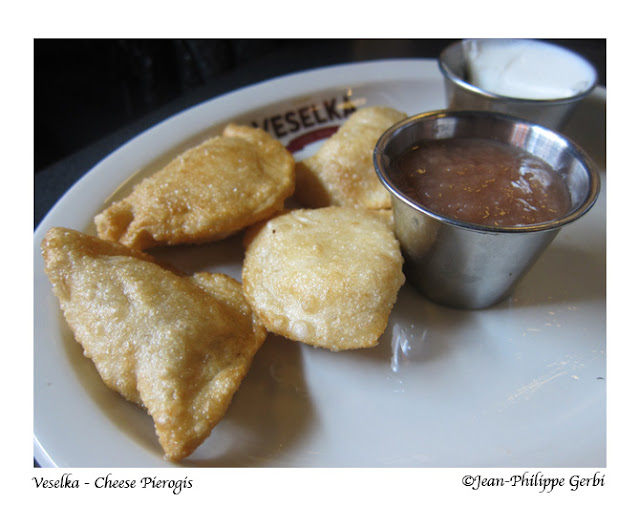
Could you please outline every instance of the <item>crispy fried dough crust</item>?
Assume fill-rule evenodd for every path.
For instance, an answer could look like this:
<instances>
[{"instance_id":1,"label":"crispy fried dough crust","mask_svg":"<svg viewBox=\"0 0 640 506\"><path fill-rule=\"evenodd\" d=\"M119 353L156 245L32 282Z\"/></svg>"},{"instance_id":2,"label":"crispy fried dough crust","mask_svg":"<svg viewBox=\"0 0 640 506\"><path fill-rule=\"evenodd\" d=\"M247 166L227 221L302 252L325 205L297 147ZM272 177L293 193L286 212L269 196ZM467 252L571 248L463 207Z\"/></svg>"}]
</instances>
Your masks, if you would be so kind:
<instances>
[{"instance_id":1,"label":"crispy fried dough crust","mask_svg":"<svg viewBox=\"0 0 640 506\"><path fill-rule=\"evenodd\" d=\"M352 114L334 135L327 139L314 155L296 164L296 182L295 199L304 206L314 208L328 206L346 206L376 209L391 208L389 193L378 180L373 164L373 151L378 138L392 125L405 118L405 114L388 107L372 106L358 110Z\"/></svg>"},{"instance_id":2,"label":"crispy fried dough crust","mask_svg":"<svg viewBox=\"0 0 640 506\"><path fill-rule=\"evenodd\" d=\"M104 382L127 399L144 407L153 418L158 438L168 460L178 461L190 455L208 436L213 428L222 418L247 371L255 354L266 338L266 331L244 298L240 283L223 274L198 273L192 276L179 275L164 268L143 252L64 228L53 228L47 234L42 244L45 268L66 319L76 339L84 347L84 354L92 360Z\"/></svg>"},{"instance_id":3,"label":"crispy fried dough crust","mask_svg":"<svg viewBox=\"0 0 640 506\"><path fill-rule=\"evenodd\" d=\"M391 212L341 207L327 207L319 209L301 209L288 212L249 229L245 236L246 250L242 274L245 296L268 330L296 341L337 351L375 346L385 329L400 286L404 283L400 248L391 228Z\"/></svg>"},{"instance_id":4,"label":"crispy fried dough crust","mask_svg":"<svg viewBox=\"0 0 640 506\"><path fill-rule=\"evenodd\" d=\"M119 242L137 249L145 249L153 246L189 243L200 243L221 239L270 216L283 207L285 199L294 193L294 159L282 144L260 129L231 124L225 128L222 135L208 140L180 155L158 172L139 183L125 199L114 203L97 216L94 221L100 238Z\"/></svg>"}]
</instances>

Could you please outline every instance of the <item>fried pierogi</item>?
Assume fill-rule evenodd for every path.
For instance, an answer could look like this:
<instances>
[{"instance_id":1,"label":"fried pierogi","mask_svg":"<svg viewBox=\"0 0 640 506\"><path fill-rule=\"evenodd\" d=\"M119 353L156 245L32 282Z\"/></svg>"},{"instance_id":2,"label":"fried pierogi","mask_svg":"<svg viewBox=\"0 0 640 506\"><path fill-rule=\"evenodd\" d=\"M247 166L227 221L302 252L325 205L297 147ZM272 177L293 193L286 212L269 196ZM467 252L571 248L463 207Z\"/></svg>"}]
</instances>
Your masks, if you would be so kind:
<instances>
[{"instance_id":1,"label":"fried pierogi","mask_svg":"<svg viewBox=\"0 0 640 506\"><path fill-rule=\"evenodd\" d=\"M156 433L167 460L178 461L190 455L207 437L223 416L247 372L254 356L266 338L266 331L244 298L240 283L223 274L199 273L189 276L164 268L150 256L122 245L63 228L53 228L47 234L42 244L45 268L66 320L87 357L93 361L103 381L128 400L144 407L154 420Z\"/></svg>"},{"instance_id":2,"label":"fried pierogi","mask_svg":"<svg viewBox=\"0 0 640 506\"><path fill-rule=\"evenodd\" d=\"M327 139L314 155L296 164L296 181L295 198L302 206L314 208L328 206L345 206L375 209L386 209L391 207L390 197L388 192L378 180L373 163L373 151L379 137L392 125L405 118L406 114L389 107L371 106L359 110L353 113L334 135Z\"/></svg>"},{"instance_id":3,"label":"fried pierogi","mask_svg":"<svg viewBox=\"0 0 640 506\"><path fill-rule=\"evenodd\" d=\"M379 211L332 206L318 209L298 209L284 213L248 230L245 236L246 250L242 273L243 287L247 299L269 331L296 341L336 351L371 347L376 345L387 324L389 315L395 303L398 291L405 279L402 270L403 261L398 243L391 228L391 211Z\"/></svg>"},{"instance_id":4,"label":"fried pierogi","mask_svg":"<svg viewBox=\"0 0 640 506\"><path fill-rule=\"evenodd\" d=\"M115 241L137 249L144 249L158 245L166 245L207 242L224 238L252 224L267 218L283 208L286 198L293 194L295 160L283 145L262 129L229 124L220 136L214 137L183 153L158 172L139 183L127 197L111 205L95 218L99 238Z\"/></svg>"}]
</instances>

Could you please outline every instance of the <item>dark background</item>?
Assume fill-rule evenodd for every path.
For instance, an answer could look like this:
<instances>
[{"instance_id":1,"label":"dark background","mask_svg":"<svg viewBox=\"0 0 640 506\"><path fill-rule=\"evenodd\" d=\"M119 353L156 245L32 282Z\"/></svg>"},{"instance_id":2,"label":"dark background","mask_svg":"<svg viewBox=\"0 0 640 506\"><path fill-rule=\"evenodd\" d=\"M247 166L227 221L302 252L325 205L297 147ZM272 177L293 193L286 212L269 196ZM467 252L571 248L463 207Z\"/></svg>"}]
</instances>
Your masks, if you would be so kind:
<instances>
[{"instance_id":1,"label":"dark background","mask_svg":"<svg viewBox=\"0 0 640 506\"><path fill-rule=\"evenodd\" d=\"M269 39L177 40L107 39L83 40L39 39L34 41L34 115L35 227L52 206L72 184L95 164L130 138L180 110L241 87L285 74L335 64L390 58L437 58L440 52L455 39L421 39L413 40L391 39ZM598 68L600 85L606 85L606 39L553 39L552 41L575 50L591 61Z\"/></svg>"}]
</instances>

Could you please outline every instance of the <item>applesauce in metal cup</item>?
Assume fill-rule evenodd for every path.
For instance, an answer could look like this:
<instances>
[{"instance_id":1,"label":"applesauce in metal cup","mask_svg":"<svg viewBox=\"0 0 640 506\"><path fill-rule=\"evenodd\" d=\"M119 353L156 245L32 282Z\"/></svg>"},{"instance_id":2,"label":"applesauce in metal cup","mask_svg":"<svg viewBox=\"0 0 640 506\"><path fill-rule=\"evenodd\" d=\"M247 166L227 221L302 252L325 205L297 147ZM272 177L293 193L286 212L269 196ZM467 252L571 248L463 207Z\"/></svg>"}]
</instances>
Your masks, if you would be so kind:
<instances>
[{"instance_id":1,"label":"applesauce in metal cup","mask_svg":"<svg viewBox=\"0 0 640 506\"><path fill-rule=\"evenodd\" d=\"M470 139L454 138L427 141L410 148L395 161L396 165L391 176L398 189L404 194L434 212L461 221L496 226L522 226L552 221L562 217L568 212L571 202L569 191L561 176L548 163L520 148L488 139Z\"/></svg>"},{"instance_id":2,"label":"applesauce in metal cup","mask_svg":"<svg viewBox=\"0 0 640 506\"><path fill-rule=\"evenodd\" d=\"M410 117L394 125L381 136L374 151L374 165L381 182L391 192L395 231L403 251L407 278L421 293L434 302L449 306L468 309L478 309L492 306L507 297L557 234L561 228L585 214L595 203L600 187L598 174L593 164L579 147L556 132L522 119L488 111L435 111ZM401 179L407 175L399 172L398 162L412 150L429 142L463 138L462 144L483 143L487 146L505 145L543 162L551 168L559 194L565 193L569 201L566 210L541 221L535 219L532 223L504 224L488 222L476 223L465 217L433 209L418 197L419 186ZM464 177L456 195L451 196L447 204L460 208L477 206L476 195L464 190ZM443 184L441 175L434 178L436 186ZM426 168L423 176L430 177Z\"/></svg>"}]
</instances>

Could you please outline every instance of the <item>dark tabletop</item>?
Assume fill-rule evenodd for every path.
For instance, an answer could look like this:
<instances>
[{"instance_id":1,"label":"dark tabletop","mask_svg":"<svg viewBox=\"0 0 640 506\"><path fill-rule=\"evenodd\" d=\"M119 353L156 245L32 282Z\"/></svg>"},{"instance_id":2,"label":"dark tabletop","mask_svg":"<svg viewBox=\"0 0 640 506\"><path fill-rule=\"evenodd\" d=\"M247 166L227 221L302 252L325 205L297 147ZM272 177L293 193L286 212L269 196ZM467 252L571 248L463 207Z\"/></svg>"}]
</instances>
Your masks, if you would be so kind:
<instances>
[{"instance_id":1,"label":"dark tabletop","mask_svg":"<svg viewBox=\"0 0 640 506\"><path fill-rule=\"evenodd\" d=\"M242 87L286 74L337 64L393 58L437 58L442 49L455 39L428 39L410 40L388 39L342 40L286 39L210 40L35 40L34 48L34 229L46 214L72 185L103 158L133 137L166 118L189 107ZM606 41L602 39L556 39L552 41L579 52L594 64L599 74L599 84L606 87Z\"/></svg>"}]
</instances>

